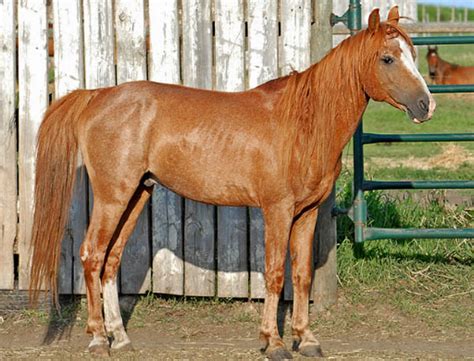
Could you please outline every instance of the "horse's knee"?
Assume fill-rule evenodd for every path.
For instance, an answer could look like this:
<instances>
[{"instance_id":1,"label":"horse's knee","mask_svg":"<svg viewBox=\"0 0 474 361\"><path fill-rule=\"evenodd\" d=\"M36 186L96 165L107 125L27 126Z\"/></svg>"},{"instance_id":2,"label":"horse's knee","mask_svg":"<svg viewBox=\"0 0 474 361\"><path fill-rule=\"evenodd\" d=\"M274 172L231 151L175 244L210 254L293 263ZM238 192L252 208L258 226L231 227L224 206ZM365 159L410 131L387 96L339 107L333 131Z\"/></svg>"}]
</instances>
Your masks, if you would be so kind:
<instances>
[{"instance_id":1,"label":"horse's knee","mask_svg":"<svg viewBox=\"0 0 474 361\"><path fill-rule=\"evenodd\" d=\"M293 287L298 289L299 290L308 291L311 285L311 274L304 274L293 273L292 276Z\"/></svg>"}]
</instances>

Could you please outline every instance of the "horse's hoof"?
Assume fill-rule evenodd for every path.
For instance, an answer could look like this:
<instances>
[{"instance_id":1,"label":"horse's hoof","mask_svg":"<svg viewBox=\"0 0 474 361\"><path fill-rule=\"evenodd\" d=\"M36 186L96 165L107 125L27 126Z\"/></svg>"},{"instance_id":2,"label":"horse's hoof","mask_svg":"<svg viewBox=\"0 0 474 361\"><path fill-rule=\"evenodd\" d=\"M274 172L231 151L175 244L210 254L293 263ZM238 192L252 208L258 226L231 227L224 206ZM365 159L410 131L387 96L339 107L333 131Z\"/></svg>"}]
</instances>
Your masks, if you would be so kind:
<instances>
[{"instance_id":1,"label":"horse's hoof","mask_svg":"<svg viewBox=\"0 0 474 361\"><path fill-rule=\"evenodd\" d=\"M110 356L110 352L109 347L108 345L104 343L105 344L96 344L88 347L89 353L95 356L102 357L108 357Z\"/></svg>"},{"instance_id":2,"label":"horse's hoof","mask_svg":"<svg viewBox=\"0 0 474 361\"><path fill-rule=\"evenodd\" d=\"M268 352L267 350L266 355L269 360L276 361L281 361L286 360L293 359L293 356L286 348L280 347Z\"/></svg>"},{"instance_id":3,"label":"horse's hoof","mask_svg":"<svg viewBox=\"0 0 474 361\"><path fill-rule=\"evenodd\" d=\"M113 341L111 346L112 350L117 351L134 351L134 349L131 342L130 341L122 342L117 342Z\"/></svg>"},{"instance_id":4,"label":"horse's hoof","mask_svg":"<svg viewBox=\"0 0 474 361\"><path fill-rule=\"evenodd\" d=\"M304 356L309 357L324 357L320 345L312 344L309 345L301 346L298 349L299 353Z\"/></svg>"}]
</instances>

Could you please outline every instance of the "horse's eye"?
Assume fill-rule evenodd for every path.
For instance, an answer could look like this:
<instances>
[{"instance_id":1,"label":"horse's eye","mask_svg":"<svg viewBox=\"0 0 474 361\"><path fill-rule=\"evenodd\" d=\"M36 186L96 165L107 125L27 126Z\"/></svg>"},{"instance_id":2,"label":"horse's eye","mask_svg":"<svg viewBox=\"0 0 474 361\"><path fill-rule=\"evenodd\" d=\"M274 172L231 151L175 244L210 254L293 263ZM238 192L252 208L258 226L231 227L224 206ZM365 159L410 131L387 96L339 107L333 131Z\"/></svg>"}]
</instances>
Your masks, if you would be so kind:
<instances>
[{"instance_id":1,"label":"horse's eye","mask_svg":"<svg viewBox=\"0 0 474 361\"><path fill-rule=\"evenodd\" d=\"M388 56L384 56L382 59L382 61L386 64L392 64L394 60L392 57Z\"/></svg>"}]
</instances>

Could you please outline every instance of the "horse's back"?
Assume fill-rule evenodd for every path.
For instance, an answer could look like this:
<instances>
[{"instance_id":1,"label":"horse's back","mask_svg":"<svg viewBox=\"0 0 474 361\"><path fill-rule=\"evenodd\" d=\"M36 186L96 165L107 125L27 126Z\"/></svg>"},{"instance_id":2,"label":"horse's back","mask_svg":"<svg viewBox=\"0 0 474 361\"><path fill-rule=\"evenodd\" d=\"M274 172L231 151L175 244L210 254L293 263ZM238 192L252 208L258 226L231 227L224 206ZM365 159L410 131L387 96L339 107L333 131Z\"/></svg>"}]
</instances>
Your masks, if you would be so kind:
<instances>
[{"instance_id":1,"label":"horse's back","mask_svg":"<svg viewBox=\"0 0 474 361\"><path fill-rule=\"evenodd\" d=\"M450 64L451 66L443 70L441 81L437 84L448 85L474 84L474 66L463 66Z\"/></svg>"}]
</instances>

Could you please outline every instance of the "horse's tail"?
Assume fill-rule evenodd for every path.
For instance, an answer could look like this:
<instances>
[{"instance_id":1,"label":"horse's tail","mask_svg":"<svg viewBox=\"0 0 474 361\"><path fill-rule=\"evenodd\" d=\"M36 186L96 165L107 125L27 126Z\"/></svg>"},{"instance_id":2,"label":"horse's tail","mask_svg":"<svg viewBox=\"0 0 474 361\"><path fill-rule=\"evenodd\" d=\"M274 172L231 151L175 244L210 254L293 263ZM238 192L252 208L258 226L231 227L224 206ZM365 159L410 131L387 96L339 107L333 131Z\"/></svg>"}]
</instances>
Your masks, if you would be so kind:
<instances>
[{"instance_id":1,"label":"horse's tail","mask_svg":"<svg viewBox=\"0 0 474 361\"><path fill-rule=\"evenodd\" d=\"M40 289L44 287L52 292L53 301L58 305L57 275L61 250L61 243L68 216L75 181L78 144L76 133L76 123L81 113L86 107L95 92L86 90L76 90L53 103L46 112L38 133L34 202L35 206L31 245L33 249L30 278L30 301L33 305L37 304Z\"/></svg>"}]
</instances>

